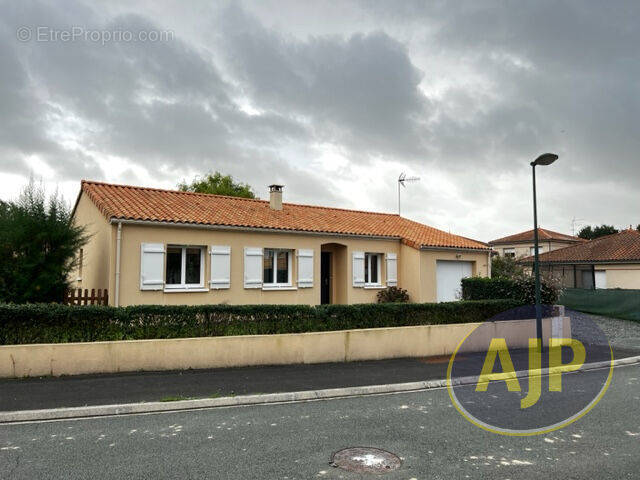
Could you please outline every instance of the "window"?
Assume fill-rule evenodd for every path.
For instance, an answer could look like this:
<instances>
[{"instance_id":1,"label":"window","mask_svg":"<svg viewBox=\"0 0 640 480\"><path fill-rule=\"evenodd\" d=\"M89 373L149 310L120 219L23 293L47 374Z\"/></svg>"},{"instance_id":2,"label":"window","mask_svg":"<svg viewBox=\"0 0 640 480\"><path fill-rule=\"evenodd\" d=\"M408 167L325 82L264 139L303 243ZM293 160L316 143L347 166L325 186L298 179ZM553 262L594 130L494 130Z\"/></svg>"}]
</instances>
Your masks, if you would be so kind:
<instances>
[{"instance_id":1,"label":"window","mask_svg":"<svg viewBox=\"0 0 640 480\"><path fill-rule=\"evenodd\" d=\"M514 258L515 256L515 248L504 248L503 251L505 257L510 257Z\"/></svg>"},{"instance_id":2,"label":"window","mask_svg":"<svg viewBox=\"0 0 640 480\"><path fill-rule=\"evenodd\" d=\"M381 283L380 277L381 263L381 254L373 253L365 253L365 260L364 264L365 270L365 285L380 285Z\"/></svg>"},{"instance_id":3,"label":"window","mask_svg":"<svg viewBox=\"0 0 640 480\"><path fill-rule=\"evenodd\" d=\"M533 256L535 255L535 247L530 247L530 255ZM538 250L540 254L544 252L544 250L543 246L539 246Z\"/></svg>"},{"instance_id":4,"label":"window","mask_svg":"<svg viewBox=\"0 0 640 480\"><path fill-rule=\"evenodd\" d=\"M170 245L167 249L166 262L166 272L165 279L166 287L170 289L179 289L200 288L204 287L203 279L204 275L204 247L196 246L174 246Z\"/></svg>"},{"instance_id":5,"label":"window","mask_svg":"<svg viewBox=\"0 0 640 480\"><path fill-rule=\"evenodd\" d=\"M265 249L263 256L263 284L268 287L291 286L291 251L279 249Z\"/></svg>"}]
</instances>

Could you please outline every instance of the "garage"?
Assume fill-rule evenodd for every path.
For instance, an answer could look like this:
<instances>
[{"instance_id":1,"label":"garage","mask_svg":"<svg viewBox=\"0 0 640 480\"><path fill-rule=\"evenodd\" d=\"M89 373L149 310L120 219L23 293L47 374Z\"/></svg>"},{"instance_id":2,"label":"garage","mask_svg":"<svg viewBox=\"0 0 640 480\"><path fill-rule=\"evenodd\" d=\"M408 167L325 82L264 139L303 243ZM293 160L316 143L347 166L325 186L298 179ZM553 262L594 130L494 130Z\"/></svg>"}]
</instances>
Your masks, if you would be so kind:
<instances>
[{"instance_id":1,"label":"garage","mask_svg":"<svg viewBox=\"0 0 640 480\"><path fill-rule=\"evenodd\" d=\"M465 261L453 261L437 260L437 302L454 301L460 299L461 279L472 276L473 269L472 266L473 262Z\"/></svg>"}]
</instances>

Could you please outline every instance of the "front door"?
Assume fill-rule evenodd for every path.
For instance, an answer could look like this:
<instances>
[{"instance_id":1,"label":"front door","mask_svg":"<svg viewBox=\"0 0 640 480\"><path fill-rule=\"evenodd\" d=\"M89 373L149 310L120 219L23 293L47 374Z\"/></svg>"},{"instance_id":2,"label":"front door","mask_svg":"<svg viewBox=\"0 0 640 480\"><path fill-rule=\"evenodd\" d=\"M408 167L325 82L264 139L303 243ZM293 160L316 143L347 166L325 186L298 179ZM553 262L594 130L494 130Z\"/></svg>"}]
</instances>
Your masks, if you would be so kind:
<instances>
[{"instance_id":1,"label":"front door","mask_svg":"<svg viewBox=\"0 0 640 480\"><path fill-rule=\"evenodd\" d=\"M331 252L321 252L321 304L330 304L330 298L331 284L330 280L331 274Z\"/></svg>"}]
</instances>

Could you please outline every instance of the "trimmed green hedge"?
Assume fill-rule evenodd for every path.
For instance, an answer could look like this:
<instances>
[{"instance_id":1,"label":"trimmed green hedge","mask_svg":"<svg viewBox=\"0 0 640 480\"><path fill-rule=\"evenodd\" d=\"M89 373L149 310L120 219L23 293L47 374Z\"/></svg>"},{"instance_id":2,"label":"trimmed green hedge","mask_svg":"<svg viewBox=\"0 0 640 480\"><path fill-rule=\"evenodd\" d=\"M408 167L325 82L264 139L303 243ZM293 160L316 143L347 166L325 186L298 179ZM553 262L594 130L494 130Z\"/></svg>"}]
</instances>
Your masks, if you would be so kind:
<instances>
[{"instance_id":1,"label":"trimmed green hedge","mask_svg":"<svg viewBox=\"0 0 640 480\"><path fill-rule=\"evenodd\" d=\"M518 301L524 304L535 304L535 281L533 277L521 277L514 279L503 278L471 277L462 279L462 299L468 300L509 299ZM541 300L542 304L552 305L557 303L559 293L559 289L555 286L550 284L548 280L541 278Z\"/></svg>"},{"instance_id":2,"label":"trimmed green hedge","mask_svg":"<svg viewBox=\"0 0 640 480\"><path fill-rule=\"evenodd\" d=\"M487 320L499 313L520 306L521 302L506 300L493 300L426 304L395 303L377 304L306 306L304 305L250 305L242 306L220 305L186 306L135 306L118 308L101 306L71 306L54 304L0 305L0 345L15 344L81 342L120 340L176 338L263 334L293 333L381 327L478 322Z\"/></svg>"}]
</instances>

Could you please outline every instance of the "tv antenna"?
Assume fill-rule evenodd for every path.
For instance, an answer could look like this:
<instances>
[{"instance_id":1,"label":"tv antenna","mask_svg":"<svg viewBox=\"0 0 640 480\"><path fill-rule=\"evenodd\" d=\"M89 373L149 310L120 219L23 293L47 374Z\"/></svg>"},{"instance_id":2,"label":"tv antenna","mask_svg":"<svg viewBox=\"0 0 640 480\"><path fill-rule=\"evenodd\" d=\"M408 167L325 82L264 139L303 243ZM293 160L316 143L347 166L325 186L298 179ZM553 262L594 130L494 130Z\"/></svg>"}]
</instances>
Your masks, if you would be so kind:
<instances>
[{"instance_id":1,"label":"tv antenna","mask_svg":"<svg viewBox=\"0 0 640 480\"><path fill-rule=\"evenodd\" d=\"M576 225L580 225L581 224L579 223L584 221L584 219L578 218L573 217L571 224L572 224L572 235L575 236Z\"/></svg>"},{"instance_id":2,"label":"tv antenna","mask_svg":"<svg viewBox=\"0 0 640 480\"><path fill-rule=\"evenodd\" d=\"M398 180L398 215L402 214L401 213L401 190L400 185L404 188L406 188L405 182L410 182L419 181L420 177L413 176L408 178L404 172L399 175Z\"/></svg>"}]
</instances>

